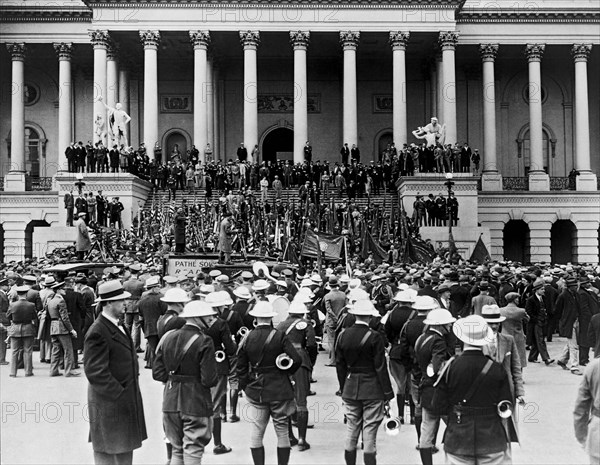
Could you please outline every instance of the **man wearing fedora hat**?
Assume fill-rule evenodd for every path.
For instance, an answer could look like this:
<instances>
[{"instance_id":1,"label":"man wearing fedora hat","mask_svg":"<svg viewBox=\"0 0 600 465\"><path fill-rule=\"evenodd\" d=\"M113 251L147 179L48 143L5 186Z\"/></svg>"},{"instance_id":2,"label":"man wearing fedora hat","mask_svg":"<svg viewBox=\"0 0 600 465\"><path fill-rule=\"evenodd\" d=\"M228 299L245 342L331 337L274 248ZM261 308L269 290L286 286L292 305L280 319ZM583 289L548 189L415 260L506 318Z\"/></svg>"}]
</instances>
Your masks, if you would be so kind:
<instances>
[{"instance_id":1,"label":"man wearing fedora hat","mask_svg":"<svg viewBox=\"0 0 600 465\"><path fill-rule=\"evenodd\" d=\"M474 297L473 297L471 302L472 314L481 315L481 310L484 305L493 305L497 304L496 300L490 296L490 286L489 281L481 281L478 286L480 293Z\"/></svg>"},{"instance_id":2,"label":"man wearing fedora hat","mask_svg":"<svg viewBox=\"0 0 600 465\"><path fill-rule=\"evenodd\" d=\"M94 452L95 464L131 464L133 459L133 450L139 448L147 437L142 399L139 387L139 368L137 355L129 331L122 324L125 311L125 302L131 295L123 289L121 282L117 280L112 280L100 285L96 302L100 304L101 312L86 334L84 349L84 370L89 383L88 394L89 416L95 420L90 422L90 438Z\"/></svg>"},{"instance_id":3,"label":"man wearing fedora hat","mask_svg":"<svg viewBox=\"0 0 600 465\"><path fill-rule=\"evenodd\" d=\"M151 276L146 280L145 287L147 291L143 293L138 303L138 307L140 319L143 325L143 331L148 345L147 358L145 368L151 369L157 345L159 340L157 326L158 319L167 311L167 304L161 300L160 285L160 278L157 276Z\"/></svg>"},{"instance_id":4,"label":"man wearing fedora hat","mask_svg":"<svg viewBox=\"0 0 600 465\"><path fill-rule=\"evenodd\" d=\"M361 431L364 447L364 465L376 465L376 438L379 427L383 420L385 403L394 397L386 362L384 338L376 331L369 328L369 322L376 310L369 299L356 300L349 312L355 317L355 324L341 333L336 344L336 360L338 380L342 396L346 409L346 416L348 424L344 456L347 465L355 465L357 456L357 443Z\"/></svg>"},{"instance_id":5,"label":"man wearing fedora hat","mask_svg":"<svg viewBox=\"0 0 600 465\"><path fill-rule=\"evenodd\" d=\"M436 391L432 404L435 409L448 414L448 423L444 438L444 447L446 454L446 463L454 465L475 464L483 465L500 464L509 464L513 461L507 456L508 442L502 418L498 414L498 405L504 401L511 401L512 397L507 373L500 364L485 356L482 349L493 337L493 333L483 318L477 314L456 321L453 326L453 332L464 344L463 352L450 363L446 364L435 383Z\"/></svg>"},{"instance_id":6,"label":"man wearing fedora hat","mask_svg":"<svg viewBox=\"0 0 600 465\"><path fill-rule=\"evenodd\" d=\"M17 296L17 300L10 303L7 313L7 319L11 324L7 332L11 342L12 356L10 371L10 377L16 377L20 359L23 360L25 371L25 377L33 376L33 363L32 359L33 349L33 344L35 336L35 326L37 323L37 316L35 305L31 302L27 301L27 293L30 287L26 285L19 285L14 288Z\"/></svg>"},{"instance_id":7,"label":"man wearing fedora hat","mask_svg":"<svg viewBox=\"0 0 600 465\"><path fill-rule=\"evenodd\" d=\"M547 349L545 339L546 327L548 319L548 315L544 299L545 285L543 279L537 279L532 286L533 294L527 300L525 308L530 320L528 324L532 325L531 332L532 337L531 346L531 350L529 354L528 362L536 363L538 355L540 355L545 364L549 365L553 363L555 359L550 359Z\"/></svg>"},{"instance_id":8,"label":"man wearing fedora hat","mask_svg":"<svg viewBox=\"0 0 600 465\"><path fill-rule=\"evenodd\" d=\"M297 411L298 441L293 437L293 433L289 435L292 442L297 442L299 452L309 449L310 445L306 440L306 434L308 426L308 417L307 398L310 388L310 381L311 373L317 357L317 349L314 328L304 317L309 312L304 302L312 299L302 292L290 305L288 312L288 318L278 325L277 329L287 335L289 339L297 350L302 359L301 367L291 376L294 381L294 388Z\"/></svg>"},{"instance_id":9,"label":"man wearing fedora hat","mask_svg":"<svg viewBox=\"0 0 600 465\"><path fill-rule=\"evenodd\" d=\"M433 406L434 383L443 366L454 353L454 341L448 338L452 325L456 320L447 309L439 308L430 311L424 321L425 330L418 338L414 347L415 357L421 373L421 377L419 385L420 405L422 413L421 433L419 441L419 451L423 465L433 465L432 456L440 420L445 412L436 410Z\"/></svg>"},{"instance_id":10,"label":"man wearing fedora hat","mask_svg":"<svg viewBox=\"0 0 600 465\"><path fill-rule=\"evenodd\" d=\"M89 234L88 228L85 220L87 215L87 211L83 212L79 212L77 221L75 223L77 233L76 240L76 252L78 260L84 260L86 253L88 253L92 246L90 239Z\"/></svg>"},{"instance_id":11,"label":"man wearing fedora hat","mask_svg":"<svg viewBox=\"0 0 600 465\"><path fill-rule=\"evenodd\" d=\"M158 346L152 370L154 379L165 383L162 411L165 434L172 447L171 463L184 463L197 464L201 463L205 448L211 439L213 426L212 419L213 410L211 389L217 382L216 366L214 345L211 338L203 332L209 327L216 314L215 310L203 301L192 301L186 304L180 317L186 321L184 326L165 335Z\"/></svg>"},{"instance_id":12,"label":"man wearing fedora hat","mask_svg":"<svg viewBox=\"0 0 600 465\"><path fill-rule=\"evenodd\" d=\"M256 325L240 345L237 366L240 388L245 392L249 405L248 416L252 424L250 439L251 452L254 465L265 465L265 450L263 444L263 437L270 418L272 419L277 437L277 465L288 465L290 453L290 440L288 426L288 417L295 411L294 390L289 377L301 366L303 360L285 333L272 327L272 318L277 315L268 301L258 301L249 314L256 319ZM283 353L292 360L288 370L278 369L276 360Z\"/></svg>"},{"instance_id":13,"label":"man wearing fedora hat","mask_svg":"<svg viewBox=\"0 0 600 465\"><path fill-rule=\"evenodd\" d=\"M335 367L335 353L334 349L335 335L335 330L337 326L339 317L342 310L346 304L346 294L339 289L339 281L336 275L330 275L328 283L330 290L323 298L326 312L325 328L327 336L329 349L329 358L326 366Z\"/></svg>"},{"instance_id":14,"label":"man wearing fedora hat","mask_svg":"<svg viewBox=\"0 0 600 465\"><path fill-rule=\"evenodd\" d=\"M48 317L50 321L50 334L52 342L51 362L51 367L50 376L61 376L59 369L60 360L64 358L65 377L80 376L80 373L73 370L75 366L75 359L73 342L73 338L77 338L77 332L72 325L68 313L66 303L63 296L64 290L61 289L65 282L56 283L52 277L52 281L48 281L47 288L53 292L52 296L48 298L47 307Z\"/></svg>"}]
</instances>

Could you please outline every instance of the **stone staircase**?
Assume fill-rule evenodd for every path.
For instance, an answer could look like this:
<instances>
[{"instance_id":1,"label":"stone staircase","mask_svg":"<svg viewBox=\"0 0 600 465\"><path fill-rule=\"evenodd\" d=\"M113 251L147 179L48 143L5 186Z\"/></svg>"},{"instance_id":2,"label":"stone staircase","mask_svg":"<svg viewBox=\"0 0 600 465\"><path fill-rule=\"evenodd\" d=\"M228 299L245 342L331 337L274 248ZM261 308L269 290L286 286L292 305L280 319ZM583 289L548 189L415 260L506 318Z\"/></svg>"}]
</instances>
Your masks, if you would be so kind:
<instances>
[{"instance_id":1,"label":"stone staircase","mask_svg":"<svg viewBox=\"0 0 600 465\"><path fill-rule=\"evenodd\" d=\"M154 192L149 195L144 206L144 210L150 210L153 205L172 205L179 208L185 201L187 205L199 204L203 207L207 201L205 188L197 188L191 191L185 190L177 190L174 202L169 202L169 192L160 190ZM388 192L377 195L371 195L370 206L378 206L383 207L384 203L387 211L392 207L398 208L398 199L397 192ZM346 194L340 194L337 189L329 189L329 195L321 194L321 203L331 203L331 198L336 204L344 202L348 198ZM299 202L298 188L292 188L290 189L283 189L282 197L282 201L290 204ZM365 196L355 198L354 203L361 209L366 208L369 204L369 199ZM268 203L273 205L275 201L275 192L270 188L267 195ZM260 200L260 190L254 190L253 193L256 199ZM213 195L212 200L218 199L219 195L213 189Z\"/></svg>"}]
</instances>

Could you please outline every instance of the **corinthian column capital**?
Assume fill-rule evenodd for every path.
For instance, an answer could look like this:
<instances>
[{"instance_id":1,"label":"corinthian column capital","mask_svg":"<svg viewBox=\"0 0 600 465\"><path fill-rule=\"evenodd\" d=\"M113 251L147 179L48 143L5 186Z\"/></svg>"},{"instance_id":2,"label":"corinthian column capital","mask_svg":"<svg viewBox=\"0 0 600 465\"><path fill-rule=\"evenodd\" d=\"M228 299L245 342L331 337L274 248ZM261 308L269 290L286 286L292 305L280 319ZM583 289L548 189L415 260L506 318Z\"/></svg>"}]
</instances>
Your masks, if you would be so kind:
<instances>
[{"instance_id":1,"label":"corinthian column capital","mask_svg":"<svg viewBox=\"0 0 600 465\"><path fill-rule=\"evenodd\" d=\"M247 30L249 31L240 31L239 34L241 44L245 48L252 48L256 49L260 43L260 35L259 31L253 31Z\"/></svg>"},{"instance_id":2,"label":"corinthian column capital","mask_svg":"<svg viewBox=\"0 0 600 465\"><path fill-rule=\"evenodd\" d=\"M339 35L340 37L340 43L344 50L356 50L358 46L360 38L360 31L340 31Z\"/></svg>"},{"instance_id":3,"label":"corinthian column capital","mask_svg":"<svg viewBox=\"0 0 600 465\"><path fill-rule=\"evenodd\" d=\"M458 32L452 31L439 31L438 42L440 47L442 51L447 50L454 50L457 44L459 35Z\"/></svg>"},{"instance_id":4,"label":"corinthian column capital","mask_svg":"<svg viewBox=\"0 0 600 465\"><path fill-rule=\"evenodd\" d=\"M139 35L141 42L145 48L152 48L157 49L160 43L161 37L159 31L155 30L146 30L144 31L139 31Z\"/></svg>"},{"instance_id":5,"label":"corinthian column capital","mask_svg":"<svg viewBox=\"0 0 600 465\"><path fill-rule=\"evenodd\" d=\"M573 44L571 51L571 53L575 62L582 61L588 62L587 61L592 48L592 44Z\"/></svg>"},{"instance_id":6,"label":"corinthian column capital","mask_svg":"<svg viewBox=\"0 0 600 465\"><path fill-rule=\"evenodd\" d=\"M310 41L310 31L290 31L289 36L290 34L290 43L294 49L307 49Z\"/></svg>"},{"instance_id":7,"label":"corinthian column capital","mask_svg":"<svg viewBox=\"0 0 600 465\"><path fill-rule=\"evenodd\" d=\"M527 44L524 49L524 53L527 58L529 62L537 61L538 63L542 59L545 49L545 44Z\"/></svg>"},{"instance_id":8,"label":"corinthian column capital","mask_svg":"<svg viewBox=\"0 0 600 465\"><path fill-rule=\"evenodd\" d=\"M389 34L389 42L393 50L405 50L409 40L410 36L410 32L396 31L391 31Z\"/></svg>"},{"instance_id":9,"label":"corinthian column capital","mask_svg":"<svg viewBox=\"0 0 600 465\"><path fill-rule=\"evenodd\" d=\"M494 62L496 58L499 48L499 44L479 44L479 51L483 62L489 61Z\"/></svg>"},{"instance_id":10,"label":"corinthian column capital","mask_svg":"<svg viewBox=\"0 0 600 465\"><path fill-rule=\"evenodd\" d=\"M190 40L194 48L195 49L199 48L200 49L207 49L210 43L211 39L209 31L203 31L198 30L194 31L189 31Z\"/></svg>"},{"instance_id":11,"label":"corinthian column capital","mask_svg":"<svg viewBox=\"0 0 600 465\"><path fill-rule=\"evenodd\" d=\"M72 56L73 48L73 43L68 43L63 42L59 43L52 43L59 60L71 60Z\"/></svg>"},{"instance_id":12,"label":"corinthian column capital","mask_svg":"<svg viewBox=\"0 0 600 465\"><path fill-rule=\"evenodd\" d=\"M92 44L94 48L107 48L110 41L110 37L107 30L90 30L88 33L90 37Z\"/></svg>"}]
</instances>

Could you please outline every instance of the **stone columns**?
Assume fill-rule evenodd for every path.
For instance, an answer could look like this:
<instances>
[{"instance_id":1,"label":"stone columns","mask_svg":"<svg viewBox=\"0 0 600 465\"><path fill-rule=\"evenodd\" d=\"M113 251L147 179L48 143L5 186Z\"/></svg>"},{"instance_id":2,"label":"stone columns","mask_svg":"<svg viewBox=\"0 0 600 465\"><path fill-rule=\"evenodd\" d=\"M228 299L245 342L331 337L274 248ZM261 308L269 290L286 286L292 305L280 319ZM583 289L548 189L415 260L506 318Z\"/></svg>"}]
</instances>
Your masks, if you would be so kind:
<instances>
[{"instance_id":1,"label":"stone columns","mask_svg":"<svg viewBox=\"0 0 600 465\"><path fill-rule=\"evenodd\" d=\"M72 43L63 43L53 43L59 62L59 82L58 111L58 137L57 146L58 154L57 158L58 162L58 167L57 171L68 171L68 163L66 158L65 151L69 144L73 142L72 137L72 87L71 64L72 53L73 47Z\"/></svg>"},{"instance_id":2,"label":"stone columns","mask_svg":"<svg viewBox=\"0 0 600 465\"><path fill-rule=\"evenodd\" d=\"M194 114L193 143L200 152L200 161L205 162L205 156L204 152L208 138L208 99L213 98L207 91L207 51L210 40L210 36L209 31L189 31L190 39L194 48Z\"/></svg>"},{"instance_id":3,"label":"stone columns","mask_svg":"<svg viewBox=\"0 0 600 465\"><path fill-rule=\"evenodd\" d=\"M240 40L244 50L244 86L243 90L244 108L244 143L248 153L248 161L253 162L252 155L254 148L258 143L258 128L257 73L257 49L260 42L260 36L259 31L239 31Z\"/></svg>"},{"instance_id":4,"label":"stone columns","mask_svg":"<svg viewBox=\"0 0 600 465\"><path fill-rule=\"evenodd\" d=\"M106 137L108 129L107 112L104 106L107 96L107 50L110 39L107 31L101 30L94 30L89 32L94 51L94 87L93 100L94 104L93 111L93 142L102 141L106 146L107 142Z\"/></svg>"},{"instance_id":5,"label":"stone columns","mask_svg":"<svg viewBox=\"0 0 600 465\"><path fill-rule=\"evenodd\" d=\"M442 60L443 64L442 77L443 80L441 97L443 120L439 120L441 124L445 124L445 143L454 145L457 141L456 91L455 64L455 49L458 39L458 33L453 31L440 32L438 40L442 53Z\"/></svg>"},{"instance_id":6,"label":"stone columns","mask_svg":"<svg viewBox=\"0 0 600 465\"><path fill-rule=\"evenodd\" d=\"M437 111L435 115L431 115L437 117L439 122L442 124L445 122L443 111L443 97L444 93L443 80L443 66L442 53L438 50L436 53L435 63L436 65L435 69L436 77L436 107Z\"/></svg>"},{"instance_id":7,"label":"stone columns","mask_svg":"<svg viewBox=\"0 0 600 465\"><path fill-rule=\"evenodd\" d=\"M130 114L130 85L129 78L130 80L129 70L123 66L120 66L118 76L119 74L119 85L118 100L122 105L122 109L128 114ZM130 145L133 145L132 141L130 140Z\"/></svg>"},{"instance_id":8,"label":"stone columns","mask_svg":"<svg viewBox=\"0 0 600 465\"><path fill-rule=\"evenodd\" d=\"M394 31L389 33L389 41L392 47L393 52L393 121L392 125L393 131L393 137L396 147L401 149L408 139L406 97L406 70L405 53L407 44L410 37L410 32Z\"/></svg>"},{"instance_id":9,"label":"stone columns","mask_svg":"<svg viewBox=\"0 0 600 465\"><path fill-rule=\"evenodd\" d=\"M579 191L595 191L597 188L597 179L595 174L591 171L590 152L590 133L588 92L587 73L587 62L592 46L591 44L574 44L571 50L574 59L575 75L575 164L574 168L580 173L576 178L576 189Z\"/></svg>"},{"instance_id":10,"label":"stone columns","mask_svg":"<svg viewBox=\"0 0 600 465\"><path fill-rule=\"evenodd\" d=\"M155 145L158 140L158 87L157 64L157 50L160 43L160 31L147 30L138 32L144 48L144 108L143 115L144 119L143 128L143 140L150 160L154 160L154 149Z\"/></svg>"},{"instance_id":11,"label":"stone columns","mask_svg":"<svg viewBox=\"0 0 600 465\"><path fill-rule=\"evenodd\" d=\"M107 49L107 87L106 104L111 107L114 108L118 100L119 85L118 78L117 49L115 44L111 42Z\"/></svg>"},{"instance_id":12,"label":"stone columns","mask_svg":"<svg viewBox=\"0 0 600 465\"><path fill-rule=\"evenodd\" d=\"M544 170L543 147L542 104L541 67L541 61L545 48L545 44L527 44L524 52L528 60L529 83L528 92L530 126L529 130L530 146L529 189L533 191L546 191L550 190L549 176Z\"/></svg>"},{"instance_id":13,"label":"stone columns","mask_svg":"<svg viewBox=\"0 0 600 465\"><path fill-rule=\"evenodd\" d=\"M483 100L483 129L484 133L483 148L483 157L482 164L483 168L482 179L482 190L487 191L498 191L502 190L502 178L497 169L496 138L495 76L494 67L494 62L499 48L499 44L480 44L479 49L482 60Z\"/></svg>"},{"instance_id":14,"label":"stone columns","mask_svg":"<svg viewBox=\"0 0 600 465\"><path fill-rule=\"evenodd\" d=\"M209 143L214 156L216 147L215 138L215 101L216 97L215 92L216 89L214 75L215 72L214 67L214 57L209 57L207 62L206 77L207 116L207 143ZM197 147L199 151L203 152L207 147Z\"/></svg>"},{"instance_id":15,"label":"stone columns","mask_svg":"<svg viewBox=\"0 0 600 465\"><path fill-rule=\"evenodd\" d=\"M6 45L12 60L11 119L11 145L10 150L11 160L9 172L5 178L5 191L25 191L25 174L26 170L25 151L25 123L24 88L25 84L24 77L24 66L26 47L24 43L10 43Z\"/></svg>"},{"instance_id":16,"label":"stone columns","mask_svg":"<svg viewBox=\"0 0 600 465\"><path fill-rule=\"evenodd\" d=\"M360 32L354 31L340 31L340 40L343 50L343 143L348 143L349 148L354 144L358 144L357 99L356 66L356 52L360 37Z\"/></svg>"},{"instance_id":17,"label":"stone columns","mask_svg":"<svg viewBox=\"0 0 600 465\"><path fill-rule=\"evenodd\" d=\"M307 140L308 142L308 111L307 66L307 50L310 39L310 32L306 31L290 31L290 42L294 51L294 131L293 160L295 164L304 162L304 147Z\"/></svg>"}]
</instances>

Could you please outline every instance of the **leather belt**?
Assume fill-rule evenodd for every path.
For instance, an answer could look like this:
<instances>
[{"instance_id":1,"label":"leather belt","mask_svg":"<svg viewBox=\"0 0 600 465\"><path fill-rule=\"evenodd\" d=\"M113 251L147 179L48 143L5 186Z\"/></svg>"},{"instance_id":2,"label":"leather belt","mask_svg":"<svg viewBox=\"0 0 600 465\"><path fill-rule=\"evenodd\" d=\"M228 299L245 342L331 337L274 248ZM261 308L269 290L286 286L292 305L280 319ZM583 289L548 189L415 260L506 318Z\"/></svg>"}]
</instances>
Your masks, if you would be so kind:
<instances>
[{"instance_id":1,"label":"leather belt","mask_svg":"<svg viewBox=\"0 0 600 465\"><path fill-rule=\"evenodd\" d=\"M262 374L267 373L272 373L281 371L275 366L268 366L262 367L253 367L251 370L252 373Z\"/></svg>"}]
</instances>

